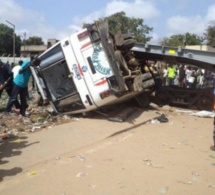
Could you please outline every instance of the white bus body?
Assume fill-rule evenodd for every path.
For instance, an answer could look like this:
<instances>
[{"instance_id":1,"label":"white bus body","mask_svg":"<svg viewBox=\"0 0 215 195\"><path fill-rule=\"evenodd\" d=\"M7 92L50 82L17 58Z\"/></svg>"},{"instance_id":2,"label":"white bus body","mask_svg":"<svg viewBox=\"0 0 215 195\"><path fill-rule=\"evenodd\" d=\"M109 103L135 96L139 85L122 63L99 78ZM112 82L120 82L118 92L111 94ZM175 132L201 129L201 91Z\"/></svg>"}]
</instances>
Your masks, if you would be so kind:
<instances>
[{"instance_id":1,"label":"white bus body","mask_svg":"<svg viewBox=\"0 0 215 195\"><path fill-rule=\"evenodd\" d=\"M132 38L123 39L121 34L118 39L110 34L106 24L93 24L87 28L71 35L60 41L39 56L41 63L39 67L35 68L31 67L32 72L40 94L43 100L50 102L54 110L59 113L70 113L72 114L86 112L111 104L117 103L137 96L145 91L145 90L153 87L155 83L151 73L145 73L143 70L144 62L139 62L132 54L130 50L133 46L134 42Z\"/></svg>"}]
</instances>

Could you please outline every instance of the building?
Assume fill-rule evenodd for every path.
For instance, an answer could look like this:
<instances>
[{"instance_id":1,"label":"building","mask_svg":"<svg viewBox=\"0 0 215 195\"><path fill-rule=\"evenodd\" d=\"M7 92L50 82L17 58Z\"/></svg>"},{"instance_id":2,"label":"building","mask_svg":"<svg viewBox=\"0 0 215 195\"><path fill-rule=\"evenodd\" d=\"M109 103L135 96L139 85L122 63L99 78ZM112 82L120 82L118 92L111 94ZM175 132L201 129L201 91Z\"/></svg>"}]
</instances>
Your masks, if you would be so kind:
<instances>
[{"instance_id":1,"label":"building","mask_svg":"<svg viewBox=\"0 0 215 195\"><path fill-rule=\"evenodd\" d=\"M32 56L39 55L45 51L53 45L59 41L60 40L52 39L48 39L47 44L48 45L25 45L21 46L20 52L20 56L27 57Z\"/></svg>"},{"instance_id":2,"label":"building","mask_svg":"<svg viewBox=\"0 0 215 195\"><path fill-rule=\"evenodd\" d=\"M186 48L185 49L200 50L202 51L215 52L215 48L211 46L207 45L188 45L184 47Z\"/></svg>"}]
</instances>

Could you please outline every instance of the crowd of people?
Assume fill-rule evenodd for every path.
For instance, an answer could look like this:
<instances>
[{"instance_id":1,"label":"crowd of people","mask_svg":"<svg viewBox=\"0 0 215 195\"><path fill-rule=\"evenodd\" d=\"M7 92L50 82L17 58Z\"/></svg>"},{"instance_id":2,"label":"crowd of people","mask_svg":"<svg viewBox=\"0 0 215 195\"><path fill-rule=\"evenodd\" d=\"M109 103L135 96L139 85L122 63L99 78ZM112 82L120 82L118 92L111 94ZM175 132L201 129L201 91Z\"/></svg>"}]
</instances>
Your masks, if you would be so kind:
<instances>
[{"instance_id":1,"label":"crowd of people","mask_svg":"<svg viewBox=\"0 0 215 195\"><path fill-rule=\"evenodd\" d=\"M19 61L19 64L13 67L12 67L7 63L3 63L0 59L0 97L4 90L6 91L9 97L7 105L4 112L4 115L8 115L12 110L13 106L15 106L15 111L21 115L22 116L26 116L26 110L28 106L27 100L28 94L28 85L31 74L30 66L37 66L40 64L40 60L37 58L31 58L33 59L22 62L24 61Z\"/></svg>"},{"instance_id":2,"label":"crowd of people","mask_svg":"<svg viewBox=\"0 0 215 195\"><path fill-rule=\"evenodd\" d=\"M190 65L181 65L183 64L177 65L172 64L168 64L162 67L162 70L160 67L160 69L154 65L152 67L153 71L162 78L162 84L166 86L176 85L177 86L185 88L200 89L202 88L213 87L213 80L215 76L214 73L204 69L202 69L198 67Z\"/></svg>"}]
</instances>

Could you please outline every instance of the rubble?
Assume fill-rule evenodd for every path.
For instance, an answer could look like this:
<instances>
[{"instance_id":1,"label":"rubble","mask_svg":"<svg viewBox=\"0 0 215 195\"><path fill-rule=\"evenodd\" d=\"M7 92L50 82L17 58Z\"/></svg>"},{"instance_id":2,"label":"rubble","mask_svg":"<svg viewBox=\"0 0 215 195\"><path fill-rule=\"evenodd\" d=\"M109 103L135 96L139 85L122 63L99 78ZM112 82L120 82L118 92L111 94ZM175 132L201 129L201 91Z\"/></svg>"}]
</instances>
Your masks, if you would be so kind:
<instances>
[{"instance_id":1,"label":"rubble","mask_svg":"<svg viewBox=\"0 0 215 195\"><path fill-rule=\"evenodd\" d=\"M35 97L37 92L35 91L31 91L32 97L32 99L28 100L29 107L26 113L27 113L27 117L24 117L20 115L14 111L7 115L4 115L4 110L6 106L8 99L8 97L6 93L2 93L2 96L0 100L0 113L1 117L0 122L0 141L2 140L11 139L16 137L21 133L30 133L43 129L47 128L51 128L54 126L69 122L74 121L72 116L68 115L53 115L53 112L50 105L48 105L41 107L37 105L36 99Z\"/></svg>"}]
</instances>

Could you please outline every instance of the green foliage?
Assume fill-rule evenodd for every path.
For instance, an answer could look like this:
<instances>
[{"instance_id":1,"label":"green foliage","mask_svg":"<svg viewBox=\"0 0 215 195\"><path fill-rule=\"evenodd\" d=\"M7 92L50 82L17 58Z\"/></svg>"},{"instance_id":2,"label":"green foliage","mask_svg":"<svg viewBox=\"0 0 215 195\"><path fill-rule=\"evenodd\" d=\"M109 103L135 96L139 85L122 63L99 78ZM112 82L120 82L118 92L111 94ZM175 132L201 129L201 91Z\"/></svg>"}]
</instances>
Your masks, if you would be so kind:
<instances>
[{"instance_id":1,"label":"green foliage","mask_svg":"<svg viewBox=\"0 0 215 195\"><path fill-rule=\"evenodd\" d=\"M11 54L12 56L13 52L13 38L14 34L12 33L14 33L13 29L4 24L0 24L0 54L8 54L6 55ZM20 37L15 35L15 53L18 54L19 54L20 42Z\"/></svg>"},{"instance_id":2,"label":"green foliage","mask_svg":"<svg viewBox=\"0 0 215 195\"><path fill-rule=\"evenodd\" d=\"M29 45L44 45L44 43L41 37L33 36L34 37L30 37L22 42L24 43L22 44Z\"/></svg>"},{"instance_id":3,"label":"green foliage","mask_svg":"<svg viewBox=\"0 0 215 195\"><path fill-rule=\"evenodd\" d=\"M187 32L185 35L180 34L169 36L171 37L164 37L160 42L161 45L166 46L171 46L176 47L188 45L201 45L203 41L203 38L198 36L199 35L193 34L191 34Z\"/></svg>"},{"instance_id":4,"label":"green foliage","mask_svg":"<svg viewBox=\"0 0 215 195\"><path fill-rule=\"evenodd\" d=\"M170 37L165 37L160 41L160 45L167 46L171 46L175 47L182 46L183 44L183 39L184 39L182 35L173 35Z\"/></svg>"},{"instance_id":5,"label":"green foliage","mask_svg":"<svg viewBox=\"0 0 215 195\"><path fill-rule=\"evenodd\" d=\"M126 16L125 12L119 12L110 16L103 18L98 19L98 22L108 21L109 25L109 31L113 34L114 34L119 31L121 31L122 34L130 34L137 42L141 42L144 43L150 41L152 37L147 36L153 29L144 24L144 20L140 18L136 18L132 17L131 18ZM83 27L86 27L87 25L88 24L84 24Z\"/></svg>"},{"instance_id":6,"label":"green foliage","mask_svg":"<svg viewBox=\"0 0 215 195\"><path fill-rule=\"evenodd\" d=\"M203 37L201 37L195 34L186 33L185 37L185 41L186 45L201 45L202 44L204 40Z\"/></svg>"},{"instance_id":7,"label":"green foliage","mask_svg":"<svg viewBox=\"0 0 215 195\"><path fill-rule=\"evenodd\" d=\"M211 21L210 21L207 28L206 27L206 32L204 34L207 41L207 44L213 46L215 46L215 20Z\"/></svg>"}]
</instances>

